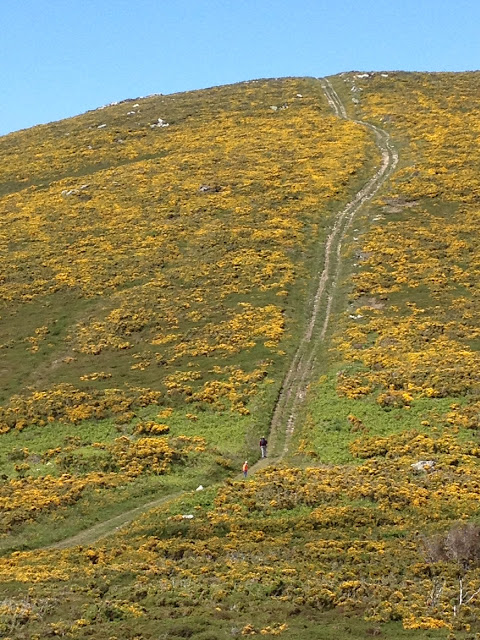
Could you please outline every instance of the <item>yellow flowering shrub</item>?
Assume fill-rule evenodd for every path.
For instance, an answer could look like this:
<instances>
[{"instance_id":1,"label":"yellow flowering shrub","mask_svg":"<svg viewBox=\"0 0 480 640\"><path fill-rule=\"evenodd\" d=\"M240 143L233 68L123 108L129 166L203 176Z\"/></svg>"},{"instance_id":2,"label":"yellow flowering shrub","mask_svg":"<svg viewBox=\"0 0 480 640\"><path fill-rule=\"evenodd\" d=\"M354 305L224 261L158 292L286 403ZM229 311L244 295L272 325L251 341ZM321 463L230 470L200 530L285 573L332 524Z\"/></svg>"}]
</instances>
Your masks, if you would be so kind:
<instances>
[{"instance_id":1,"label":"yellow flowering shrub","mask_svg":"<svg viewBox=\"0 0 480 640\"><path fill-rule=\"evenodd\" d=\"M197 613L228 610L233 603L243 607L237 612L245 635L286 633L287 625L268 615L280 605L301 611L352 611L375 623L401 620L405 629L450 629L475 624L475 608L463 606L454 617L453 606L458 600L458 569L453 560L434 562L425 555L418 530L421 522L424 535L451 529L454 524L476 515L480 482L479 451L471 444L461 445L452 440L411 433L383 442L378 456L356 467L328 465L301 469L285 466L272 466L256 473L248 482L233 481L195 496L149 512L121 534L94 547L36 553L24 552L0 559L0 578L31 585L30 594L34 601L44 585L60 589L62 580L78 589L88 576L106 586L110 602L132 617L150 607L148 593L154 593L158 605L165 613L177 607L188 617L188 607L195 606ZM437 462L434 473L415 473L410 466L421 454L433 454ZM473 563L464 576L464 591L470 595L479 583L480 569ZM100 604L101 598L93 589L79 590L82 603ZM250 609L260 603L266 617L264 624L251 624ZM117 594L115 576L122 579L123 590ZM289 629L296 621L294 613L289 619ZM93 626L100 620L91 618Z\"/></svg>"},{"instance_id":2,"label":"yellow flowering shrub","mask_svg":"<svg viewBox=\"0 0 480 640\"><path fill-rule=\"evenodd\" d=\"M390 622L433 637L478 633L480 569L466 536L449 534L476 524L480 486L480 447L472 436L479 427L478 374L478 196L478 74L345 74L332 81L349 100L349 113L387 129L400 151L400 164L373 203L363 210L342 246L352 263L349 312L333 317L334 343L326 365L334 368L339 411L323 450L312 446L322 420L313 395L333 378L333 373L310 387L309 404L295 426L299 452L315 462L315 466L269 465L245 480L232 480L181 495L93 546L16 552L0 558L0 580L8 586L10 600L0 603L2 634L18 619L30 636L185 637L218 632L224 635L300 635L305 625L321 625L328 615L341 615L373 625L364 635L388 634ZM48 514L58 514L96 493L159 477L192 460L217 454L204 438L166 435L179 406L189 434L198 427L202 411L255 413L269 379L279 385L302 321L298 310L309 295L310 277L334 210L347 199L374 154L371 136L360 124L333 119L315 81L288 79L180 96L146 98L133 107L122 104L35 132L21 154L13 142L26 140L24 133L3 144L7 155L2 196L5 256L0 263L1 298L20 325L2 317L1 350L8 358L19 349L39 376L7 394L0 412L0 437L51 421L71 423L113 415L121 437L88 445L70 442L45 450L41 462L55 469L53 476L34 476L35 446L18 447L10 461L16 475L0 482L1 523L4 534ZM348 452L348 464L332 464L328 445L335 438ZM139 407L165 403L154 418L135 417ZM55 598L62 611L39 611L46 598ZM24 309L38 310L38 317L21 325ZM55 319L60 299L68 311L60 323ZM202 102L209 94L219 102L210 111ZM28 590L29 603L19 606L19 597ZM416 428L401 428L409 415Z\"/></svg>"},{"instance_id":3,"label":"yellow flowering shrub","mask_svg":"<svg viewBox=\"0 0 480 640\"><path fill-rule=\"evenodd\" d=\"M378 404L388 409L413 404L416 397L434 398L470 396L475 403L479 364L478 289L478 239L479 177L475 167L480 156L478 141L478 76L474 74L373 74L346 74L334 84L346 99L348 91L354 91L356 117L375 123L387 130L400 150L401 163L367 213L372 224L362 236L351 241L351 253L355 255L356 263L353 273L352 310L341 322L336 340L336 353L346 364L338 381L338 392L349 398L363 398L375 393Z\"/></svg>"},{"instance_id":4,"label":"yellow flowering shrub","mask_svg":"<svg viewBox=\"0 0 480 640\"><path fill-rule=\"evenodd\" d=\"M40 393L51 394L58 385L78 384L80 393L96 396L117 388L136 403L128 384L171 396L177 402L200 402L215 410L231 410L248 415L248 402L260 391L259 369L284 370L292 336L303 320L298 300L305 298L318 253L331 218L333 205L345 201L367 163L375 163L375 145L362 126L333 118L317 81L293 78L239 85L178 96L160 96L138 99L138 106L123 103L2 139L0 147L6 154L0 175L5 187L0 196L5 234L1 235L0 299L22 323L0 317L0 350L11 356L8 369ZM74 421L98 417L106 411L87 400L60 418ZM4 408L26 394L1 369L0 384L5 380ZM28 364L14 355L20 342L33 358ZM17 424L32 421L19 410ZM29 374L37 368L42 375Z\"/></svg>"}]
</instances>

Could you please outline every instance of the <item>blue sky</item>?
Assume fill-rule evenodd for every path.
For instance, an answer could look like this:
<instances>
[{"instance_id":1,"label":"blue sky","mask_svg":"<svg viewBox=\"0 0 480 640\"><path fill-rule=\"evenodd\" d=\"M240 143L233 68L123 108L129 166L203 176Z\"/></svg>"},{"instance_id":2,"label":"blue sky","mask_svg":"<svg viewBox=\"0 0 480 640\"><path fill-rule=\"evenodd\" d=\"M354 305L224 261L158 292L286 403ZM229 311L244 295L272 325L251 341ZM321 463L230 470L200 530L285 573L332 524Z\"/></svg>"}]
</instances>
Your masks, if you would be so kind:
<instances>
[{"instance_id":1,"label":"blue sky","mask_svg":"<svg viewBox=\"0 0 480 640\"><path fill-rule=\"evenodd\" d=\"M171 93L264 77L328 75L350 70L404 70L449 71L480 69L480 2L476 0L210 0L11 0L2 0L0 10L2 33L0 40L0 134L75 115L110 102L157 93Z\"/></svg>"}]
</instances>

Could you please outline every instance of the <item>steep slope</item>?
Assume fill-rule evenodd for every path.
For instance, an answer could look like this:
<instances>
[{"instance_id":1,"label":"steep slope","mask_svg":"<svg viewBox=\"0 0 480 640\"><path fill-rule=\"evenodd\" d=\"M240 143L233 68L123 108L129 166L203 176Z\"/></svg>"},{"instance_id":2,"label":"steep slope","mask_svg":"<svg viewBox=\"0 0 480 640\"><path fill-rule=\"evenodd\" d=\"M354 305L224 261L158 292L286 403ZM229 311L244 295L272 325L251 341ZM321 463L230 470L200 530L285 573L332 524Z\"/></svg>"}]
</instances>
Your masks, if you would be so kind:
<instances>
[{"instance_id":1,"label":"steep slope","mask_svg":"<svg viewBox=\"0 0 480 640\"><path fill-rule=\"evenodd\" d=\"M381 166L349 203L334 216L331 229L325 243L323 267L314 279L316 283L306 326L288 371L284 379L276 401L268 433L269 440L268 459L262 457L249 471L250 475L266 465L276 462L288 453L290 441L295 428L298 410L305 396L307 387L310 382L317 352L320 344L324 341L329 322L332 303L337 287L337 282L341 265L341 248L345 233L359 209L372 198L394 169L398 161L398 155L388 139L388 135L380 129L366 123L360 123L375 131L377 145L382 154ZM124 512L119 515L54 544L52 548L62 548L95 542L99 539L114 532L148 510L165 502L169 499L161 498ZM322 83L322 87L329 104L334 106L336 115L346 119L347 116L338 96L329 81L325 79Z\"/></svg>"},{"instance_id":2,"label":"steep slope","mask_svg":"<svg viewBox=\"0 0 480 640\"><path fill-rule=\"evenodd\" d=\"M385 131L369 123L358 121L356 123L366 127L374 132L376 144L381 154L380 166L346 206L336 214L330 231L325 242L323 270L318 274L317 285L311 306L309 321L301 338L290 367L284 379L271 421L270 437L278 448L277 440L284 441L283 454L288 453L290 441L298 418L298 413L310 384L317 356L326 339L334 297L338 297L337 282L341 272L341 260L342 246L346 233L359 210L373 197L395 169L398 162L398 154ZM347 120L348 116L338 95L329 80L325 78L320 81L328 103L338 117Z\"/></svg>"},{"instance_id":3,"label":"steep slope","mask_svg":"<svg viewBox=\"0 0 480 640\"><path fill-rule=\"evenodd\" d=\"M190 420L182 418L184 393L175 398L160 386L151 385L163 407L138 409L133 398L126 410L138 415L118 424L130 438L115 440L109 419L70 424L65 416L51 427L29 424L1 436L6 450L41 432L53 442L75 430L88 441L50 455L55 477L61 470L59 459L72 454L78 467L39 490L28 453L24 480L6 480L8 511L37 521L26 527L11 526L10 535L32 547L43 523L37 514L28 514L19 496L29 488L43 499L57 486L55 523L73 511L66 502L96 501L93 493L83 495L74 482L94 480L91 471L79 473L78 462L100 450L101 456L119 457L120 469L97 475L103 484L116 479L145 493L146 469L138 474L132 444L161 440L143 432L132 438L129 424L148 430L146 418L163 411L162 421L178 439L162 441L173 453L149 459L161 474L181 463L179 476L191 473L211 447L230 428L223 453L235 451L235 435L240 433L239 454L245 453L243 435L268 425L282 378L294 362L296 385L291 397L304 396L303 403L286 402L282 420L296 418L287 460L259 471L247 482L231 480L188 493L143 515L130 526L92 546L12 554L0 560L0 575L4 592L0 621L11 638L60 635L76 638L227 638L250 634L294 638L368 637L473 638L478 631L480 527L476 524L480 483L478 428L478 339L475 320L478 288L477 177L473 168L478 157L478 74L354 74L318 81L279 81L261 84L261 91L289 87L304 100L307 82L318 106L315 124L329 125L331 197L307 196L319 166L310 165L307 140L293 163L299 164L296 181L305 169L311 180L295 191L296 199L277 217L302 223L285 255L292 261L292 280L273 290L282 293L283 332L270 349L267 378L248 397L234 426L230 403L214 412L207 406L189 403ZM387 131L400 153L398 167L367 206L355 212L355 222L349 225L347 204L381 167L373 131L359 121ZM279 302L240 274L240 281L250 283L241 300L263 310ZM257 345L221 353L246 372L257 366ZM282 109L285 97L275 102L268 97L268 116L285 116L293 107ZM175 490L175 472L159 476L163 489ZM323 274L332 256L326 288L316 287L314 274ZM317 229L307 211L324 212L322 229ZM267 202L270 185L258 185L258 203ZM206 438L205 442L186 440L176 455L180 434ZM89 394L108 385L94 380L84 385ZM357 172L348 173L347 149L352 151ZM254 218L247 229L252 238L262 219ZM312 382L302 376L302 356ZM191 382L193 396L205 381ZM62 504L61 486L72 492ZM335 221L343 220L340 233L334 236ZM117 499L113 488L107 491L111 503ZM101 447L90 446L94 433ZM192 358L202 376L206 369ZM136 337L149 334L144 326ZM195 265L203 258L198 250Z\"/></svg>"},{"instance_id":4,"label":"steep slope","mask_svg":"<svg viewBox=\"0 0 480 640\"><path fill-rule=\"evenodd\" d=\"M387 188L369 210L369 218L373 223L365 234L361 234L368 220L360 221L350 243L350 252L356 265L344 283L350 299L349 309L338 321L330 376L312 391L314 406L306 420L305 443L313 454L317 445L322 451L331 444L338 459L345 459L346 445L357 433L348 434L345 421L340 437L334 426L339 411L373 435L386 435L407 428L430 432L431 428L442 430L449 425L461 429L464 436L478 429L479 350L478 315L478 231L479 189L475 163L479 156L477 106L479 74L346 74L333 80L354 118L364 118L388 130L400 153L400 164Z\"/></svg>"},{"instance_id":5,"label":"steep slope","mask_svg":"<svg viewBox=\"0 0 480 640\"><path fill-rule=\"evenodd\" d=\"M38 536L62 538L96 521L130 508L176 490L215 480L239 467L242 459L258 457L256 443L261 431L267 429L281 382L306 324L317 271L323 260L325 238L335 211L363 181L376 157L376 146L362 127L332 117L320 84L310 79L253 82L179 96L161 96L115 105L71 120L12 135L2 140L6 157L2 206L2 315L0 326L4 404L0 408L2 468L8 479L2 489L6 511L2 519L3 547L38 544Z\"/></svg>"}]
</instances>

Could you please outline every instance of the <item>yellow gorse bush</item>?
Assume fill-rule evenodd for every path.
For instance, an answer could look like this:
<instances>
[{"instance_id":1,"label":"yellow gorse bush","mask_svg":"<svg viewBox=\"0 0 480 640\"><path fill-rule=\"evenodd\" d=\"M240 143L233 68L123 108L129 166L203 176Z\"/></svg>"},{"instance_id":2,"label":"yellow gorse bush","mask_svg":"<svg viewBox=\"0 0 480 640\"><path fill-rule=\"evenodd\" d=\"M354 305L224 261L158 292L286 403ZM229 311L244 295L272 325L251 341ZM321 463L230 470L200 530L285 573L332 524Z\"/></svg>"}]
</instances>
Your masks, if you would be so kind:
<instances>
[{"instance_id":1,"label":"yellow gorse bush","mask_svg":"<svg viewBox=\"0 0 480 640\"><path fill-rule=\"evenodd\" d=\"M56 475L37 476L28 475L24 477L11 479L0 484L0 506L2 513L0 520L0 534L11 532L16 525L23 524L36 520L41 514L48 512L64 512L66 508L85 498L89 492L107 490L123 486L141 475L162 475L170 472L173 465L184 463L190 455L200 455L207 450L206 439L197 436L191 437L182 436L173 438L158 435L169 431L165 426L146 422L147 430L139 430L149 436L135 438L123 436L108 443L93 443L92 449L102 452L95 458L84 458L80 455L76 454L73 447L59 447L49 450L43 454L43 462L50 462L52 473L64 470L69 472ZM28 459L30 451L26 450L23 455ZM88 469L95 465L98 470L92 471ZM26 470L30 470L30 465L26 464Z\"/></svg>"},{"instance_id":2,"label":"yellow gorse bush","mask_svg":"<svg viewBox=\"0 0 480 640\"><path fill-rule=\"evenodd\" d=\"M353 279L357 309L345 321L337 340L338 354L348 362L363 365L354 371L347 368L339 380L339 392L351 398L364 397L380 389L379 402L393 406L410 404L402 394L429 397L463 396L474 392L479 383L478 324L478 288L479 274L478 214L480 203L480 186L477 166L480 155L478 140L478 76L465 74L371 74L367 76L351 75L343 79L344 87L356 87L359 116L386 128L401 148L401 166L391 177L387 190L376 199L374 224L363 237L358 252L359 260Z\"/></svg>"},{"instance_id":3,"label":"yellow gorse bush","mask_svg":"<svg viewBox=\"0 0 480 640\"><path fill-rule=\"evenodd\" d=\"M298 315L290 299L293 288L306 290L311 260L329 222L331 202L344 200L357 174L362 171L367 155L375 156L374 144L361 126L331 117L318 84L308 79L283 79L173 97L158 96L139 100L137 107L124 103L3 139L0 144L6 153L0 176L5 181L0 238L0 299L15 314L37 313L46 319L23 337L42 370L43 390L48 393L48 384L77 381L97 389L123 385L123 376L144 387L247 413L245 402L255 387L229 375L205 375L211 360L234 365L238 355L248 354L249 364L241 375L247 378L270 361L280 367ZM19 339L11 324L0 350L15 348ZM169 388L169 381L180 379L188 368L193 378ZM61 329L54 310L61 308L66 325ZM72 419L89 418L88 411L75 410ZM160 111L168 127L157 126ZM24 366L12 358L12 367ZM279 104L289 108L270 109Z\"/></svg>"},{"instance_id":4,"label":"yellow gorse bush","mask_svg":"<svg viewBox=\"0 0 480 640\"><path fill-rule=\"evenodd\" d=\"M61 515L94 492L108 490L172 472L177 465L217 454L204 438L167 436L176 403L195 429L202 409L248 414L264 384L278 374L299 322L292 293L305 300L315 244L324 237L331 206L343 202L374 147L362 126L330 117L309 80L287 80L214 90L218 105L210 111L192 94L182 106L176 96L142 99L127 117L125 103L35 132L22 157L8 140L0 240L5 248L0 265L1 298L16 319L27 309L39 310L39 317L16 332L4 327L1 349L6 356L21 345L22 353L38 363L41 386L13 394L0 411L0 431L114 416L122 437L87 447L55 446L42 454L58 475L34 477L34 448L29 446L14 452L15 476L0 483L3 533L48 513ZM269 466L244 482L233 480L144 514L132 526L94 547L16 553L0 559L0 577L14 592L27 587L31 603L3 602L0 621L6 628L23 615L27 629L80 638L87 626L91 635L117 618L136 630L153 614L158 618L186 620L195 611L223 621L240 636L290 634L298 612L355 612L374 624L400 620L406 629L455 631L477 625L477 600L460 608L459 575L462 596L476 593L480 585L479 562L463 563L460 545L447 559L428 557L424 543L478 517L480 447L465 432L479 429L478 292L478 75L347 74L334 81L346 93L356 84L357 115L388 129L401 151L400 167L364 216L377 218L361 239L352 235L350 253L356 252L350 311L335 324L332 357L342 361L335 385L346 412L331 440L347 428L352 464L311 467ZM68 592L75 601L73 620L33 619L45 597ZM308 408L297 451L322 459L310 444L317 426ZM59 296L77 305L61 328L48 310ZM431 407L416 417L418 429L388 433L393 421L414 413L419 405ZM138 407L164 403L155 420L142 419L125 432ZM382 436L370 432L370 415L382 415ZM253 624L252 602L273 615ZM128 373L129 384L118 388L117 373ZM418 461L430 461L427 471L418 470Z\"/></svg>"},{"instance_id":5,"label":"yellow gorse bush","mask_svg":"<svg viewBox=\"0 0 480 640\"><path fill-rule=\"evenodd\" d=\"M359 439L370 449L361 455L374 456L356 468L332 465L314 468L270 467L259 472L248 482L231 482L215 490L214 500L206 505L200 500L186 521L183 503L150 512L117 538L90 549L79 548L57 554L24 552L0 560L0 578L39 585L67 579L73 585L80 584L86 573L98 578L139 575L145 588L165 595L181 609L191 606L227 609L232 602L250 602L259 597L262 603L282 603L302 608L360 610L372 622L402 620L405 628L453 628L454 624L466 625L474 620L475 612L467 607L455 623L451 604L458 597L455 564L426 562L417 528L418 522L427 523L431 531L443 530L477 512L480 485L479 448L472 443L460 444L451 437L435 437L411 432L374 441L368 438ZM433 473L416 473L410 465L425 455L434 455L438 465ZM133 579L118 600L135 605L138 592ZM261 629L286 630L282 623L255 625L244 623L250 634L261 633ZM464 576L465 590L478 584L480 569L475 565ZM443 586L432 605L431 598L439 577ZM92 593L82 598L97 601Z\"/></svg>"}]
</instances>

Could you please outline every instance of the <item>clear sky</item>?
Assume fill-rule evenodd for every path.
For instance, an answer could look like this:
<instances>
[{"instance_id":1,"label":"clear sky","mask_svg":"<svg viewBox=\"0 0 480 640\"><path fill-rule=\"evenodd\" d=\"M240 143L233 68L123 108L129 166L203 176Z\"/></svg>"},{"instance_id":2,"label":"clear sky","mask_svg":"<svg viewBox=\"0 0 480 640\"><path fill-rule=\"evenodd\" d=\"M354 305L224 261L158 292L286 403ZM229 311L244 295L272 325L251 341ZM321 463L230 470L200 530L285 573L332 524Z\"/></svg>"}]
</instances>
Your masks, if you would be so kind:
<instances>
[{"instance_id":1,"label":"clear sky","mask_svg":"<svg viewBox=\"0 0 480 640\"><path fill-rule=\"evenodd\" d=\"M480 69L480 0L0 0L1 35L0 40L0 134L75 115L114 101L157 93L170 93L265 77L298 76L323 76L351 70L398 70L453 71Z\"/></svg>"}]
</instances>

